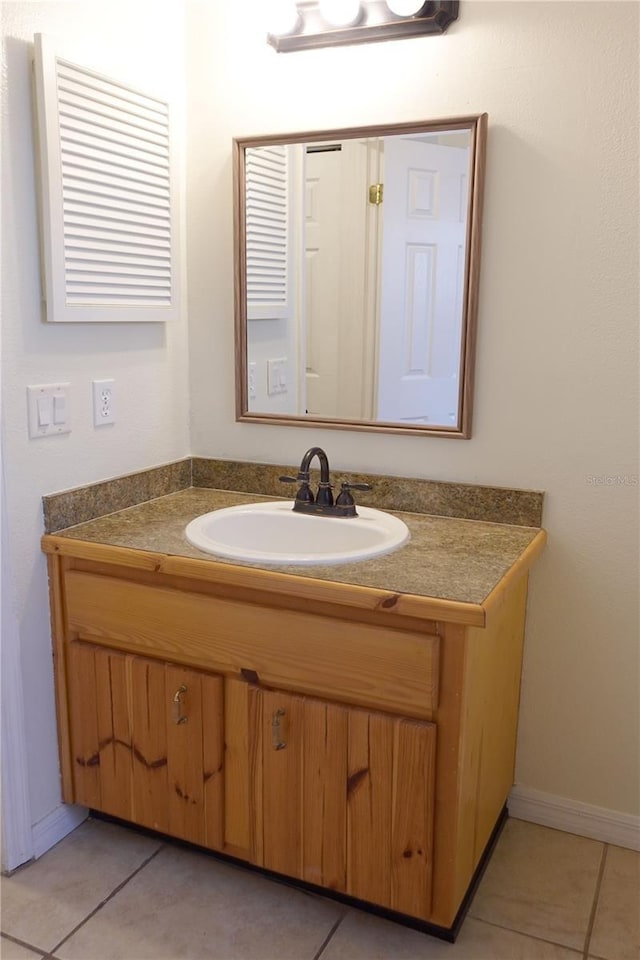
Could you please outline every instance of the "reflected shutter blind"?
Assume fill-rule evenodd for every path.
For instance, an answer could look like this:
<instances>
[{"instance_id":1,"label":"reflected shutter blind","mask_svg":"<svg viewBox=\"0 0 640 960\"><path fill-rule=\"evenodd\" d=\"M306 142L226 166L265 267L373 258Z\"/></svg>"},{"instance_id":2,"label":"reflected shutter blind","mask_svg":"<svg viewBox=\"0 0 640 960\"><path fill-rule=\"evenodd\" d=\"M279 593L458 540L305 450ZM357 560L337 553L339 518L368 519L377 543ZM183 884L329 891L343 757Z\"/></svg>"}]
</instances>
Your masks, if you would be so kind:
<instances>
[{"instance_id":1,"label":"reflected shutter blind","mask_svg":"<svg viewBox=\"0 0 640 960\"><path fill-rule=\"evenodd\" d=\"M174 174L171 153L169 104L55 55L44 37L37 35L35 69L41 165L44 281L48 321L160 321L174 317L177 307L177 256Z\"/></svg>"},{"instance_id":2,"label":"reflected shutter blind","mask_svg":"<svg viewBox=\"0 0 640 960\"><path fill-rule=\"evenodd\" d=\"M246 256L247 316L249 320L287 318L291 313L291 241L289 225L291 210L289 159L287 145L273 145L268 147L248 148L245 155L246 209Z\"/></svg>"}]
</instances>

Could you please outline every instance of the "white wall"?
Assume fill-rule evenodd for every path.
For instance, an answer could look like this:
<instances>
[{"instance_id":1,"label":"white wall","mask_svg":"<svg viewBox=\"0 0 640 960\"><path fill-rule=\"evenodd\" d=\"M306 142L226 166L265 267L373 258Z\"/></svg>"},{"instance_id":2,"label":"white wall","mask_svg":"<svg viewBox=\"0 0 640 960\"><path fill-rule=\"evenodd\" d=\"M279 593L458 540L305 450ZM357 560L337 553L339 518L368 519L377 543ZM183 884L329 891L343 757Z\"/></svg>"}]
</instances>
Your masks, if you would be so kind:
<instances>
[{"instance_id":1,"label":"white wall","mask_svg":"<svg viewBox=\"0 0 640 960\"><path fill-rule=\"evenodd\" d=\"M38 548L42 529L41 495L159 464L188 455L189 446L186 314L173 324L45 324L40 296L38 241L31 100L31 64L33 33L42 32L76 50L82 61L151 92L170 92L178 99L178 135L183 142L184 20L182 0L160 4L153 1L87 0L81 2L3 2L2 7L4 55L2 115L3 133L2 335L4 462L6 478L8 549L13 583L4 583L3 603L13 590L18 623L24 687L30 805L34 824L45 820L59 805L59 781L45 559ZM69 435L28 440L26 384L70 381L72 431ZM93 428L90 380L115 377L117 422L111 427Z\"/></svg>"},{"instance_id":2,"label":"white wall","mask_svg":"<svg viewBox=\"0 0 640 960\"><path fill-rule=\"evenodd\" d=\"M295 463L312 442L325 446L335 467L545 490L549 545L531 581L517 769L517 781L537 790L625 813L638 813L638 659L637 480L638 162L638 3L462 2L459 21L442 37L277 55L265 42L260 16L265 0L188 1L188 178L192 447L196 455ZM489 143L473 440L458 441L243 424L234 422L231 149L232 136L482 113L489 113ZM593 482L621 476L630 482Z\"/></svg>"}]
</instances>

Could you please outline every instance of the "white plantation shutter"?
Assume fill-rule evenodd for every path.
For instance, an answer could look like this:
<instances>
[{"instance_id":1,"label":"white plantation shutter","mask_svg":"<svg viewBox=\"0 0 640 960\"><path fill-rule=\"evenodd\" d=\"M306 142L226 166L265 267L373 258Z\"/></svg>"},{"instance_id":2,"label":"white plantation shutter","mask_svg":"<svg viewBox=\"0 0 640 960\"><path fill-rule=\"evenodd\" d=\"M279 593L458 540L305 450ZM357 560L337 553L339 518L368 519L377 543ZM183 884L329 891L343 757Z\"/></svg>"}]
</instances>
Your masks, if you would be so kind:
<instances>
[{"instance_id":1,"label":"white plantation shutter","mask_svg":"<svg viewBox=\"0 0 640 960\"><path fill-rule=\"evenodd\" d=\"M36 41L35 77L40 144L44 281L48 321L163 321L176 316L178 279L174 170L171 154L169 104L55 55L47 40L38 34Z\"/></svg>"},{"instance_id":2,"label":"white plantation shutter","mask_svg":"<svg viewBox=\"0 0 640 960\"><path fill-rule=\"evenodd\" d=\"M246 210L246 260L247 320L288 318L293 310L291 273L292 257L292 242L290 225L291 209L291 176L288 147L284 145L274 145L266 147L247 148L245 154Z\"/></svg>"}]
</instances>

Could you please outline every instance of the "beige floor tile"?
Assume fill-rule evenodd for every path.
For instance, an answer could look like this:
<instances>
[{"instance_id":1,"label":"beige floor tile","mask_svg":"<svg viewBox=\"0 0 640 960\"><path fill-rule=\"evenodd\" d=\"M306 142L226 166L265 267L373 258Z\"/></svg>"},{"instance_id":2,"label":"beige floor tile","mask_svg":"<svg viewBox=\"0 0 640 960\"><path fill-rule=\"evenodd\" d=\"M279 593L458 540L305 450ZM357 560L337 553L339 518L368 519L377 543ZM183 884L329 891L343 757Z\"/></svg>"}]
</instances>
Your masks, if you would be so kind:
<instances>
[{"instance_id":1,"label":"beige floor tile","mask_svg":"<svg viewBox=\"0 0 640 960\"><path fill-rule=\"evenodd\" d=\"M614 960L637 960L640 956L640 853L618 847L608 847L590 947L590 956Z\"/></svg>"},{"instance_id":2,"label":"beige floor tile","mask_svg":"<svg viewBox=\"0 0 640 960\"><path fill-rule=\"evenodd\" d=\"M417 931L361 912L351 911L342 922L323 953L320 960L580 960L581 954L568 949L538 940L467 917L454 945Z\"/></svg>"},{"instance_id":3,"label":"beige floor tile","mask_svg":"<svg viewBox=\"0 0 640 960\"><path fill-rule=\"evenodd\" d=\"M158 841L106 822L88 820L38 860L17 871L10 877L1 877L2 910L1 931L46 951L51 950L81 921L161 845Z\"/></svg>"},{"instance_id":4,"label":"beige floor tile","mask_svg":"<svg viewBox=\"0 0 640 960\"><path fill-rule=\"evenodd\" d=\"M3 937L0 940L0 956L1 960L41 960L42 956L42 952L34 952Z\"/></svg>"},{"instance_id":5,"label":"beige floor tile","mask_svg":"<svg viewBox=\"0 0 640 960\"><path fill-rule=\"evenodd\" d=\"M590 919L604 844L522 821L508 820L470 908L469 915L513 930L579 950L583 949Z\"/></svg>"},{"instance_id":6,"label":"beige floor tile","mask_svg":"<svg viewBox=\"0 0 640 960\"><path fill-rule=\"evenodd\" d=\"M64 960L204 960L312 960L344 909L331 901L306 894L252 872L220 862L209 856L194 851L168 846L55 953Z\"/></svg>"}]
</instances>

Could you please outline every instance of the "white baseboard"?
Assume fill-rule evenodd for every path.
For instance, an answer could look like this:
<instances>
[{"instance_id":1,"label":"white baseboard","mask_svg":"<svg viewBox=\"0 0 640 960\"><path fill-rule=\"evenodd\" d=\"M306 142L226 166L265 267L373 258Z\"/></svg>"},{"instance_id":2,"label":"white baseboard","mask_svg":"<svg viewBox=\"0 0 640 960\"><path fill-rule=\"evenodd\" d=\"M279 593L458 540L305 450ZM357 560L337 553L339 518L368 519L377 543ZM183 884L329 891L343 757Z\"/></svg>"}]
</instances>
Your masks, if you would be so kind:
<instances>
[{"instance_id":1,"label":"white baseboard","mask_svg":"<svg viewBox=\"0 0 640 960\"><path fill-rule=\"evenodd\" d=\"M81 823L88 817L88 811L85 807L62 804L33 826L33 839L34 857L37 859L76 828Z\"/></svg>"},{"instance_id":2,"label":"white baseboard","mask_svg":"<svg viewBox=\"0 0 640 960\"><path fill-rule=\"evenodd\" d=\"M640 850L640 817L611 810L568 799L523 786L515 786L511 792L508 803L509 816L634 850Z\"/></svg>"}]
</instances>

